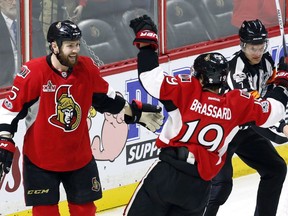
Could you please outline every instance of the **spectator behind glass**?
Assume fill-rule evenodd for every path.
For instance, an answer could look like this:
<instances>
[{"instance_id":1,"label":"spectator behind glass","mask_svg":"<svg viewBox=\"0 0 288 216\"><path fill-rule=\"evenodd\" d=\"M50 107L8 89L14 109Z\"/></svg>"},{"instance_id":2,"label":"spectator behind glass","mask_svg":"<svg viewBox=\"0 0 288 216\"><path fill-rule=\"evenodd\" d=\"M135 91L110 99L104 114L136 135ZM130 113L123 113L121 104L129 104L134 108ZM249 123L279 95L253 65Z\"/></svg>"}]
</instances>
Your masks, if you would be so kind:
<instances>
[{"instance_id":1,"label":"spectator behind glass","mask_svg":"<svg viewBox=\"0 0 288 216\"><path fill-rule=\"evenodd\" d=\"M42 23L39 19L32 17L32 58L34 58L42 56L47 54L46 49L46 43L45 36L43 31L43 27Z\"/></svg>"},{"instance_id":2,"label":"spectator behind glass","mask_svg":"<svg viewBox=\"0 0 288 216\"><path fill-rule=\"evenodd\" d=\"M0 88L8 87L8 86L12 85L12 81L14 77L18 70L18 54L17 37L17 13L16 0L0 0L0 11L1 9L0 18L0 26L2 33L0 39L0 59L1 71ZM32 18L32 56L33 58L41 56L46 55L45 44L45 39L41 24L39 20L35 18ZM12 22L16 22L14 27Z\"/></svg>"},{"instance_id":3,"label":"spectator behind glass","mask_svg":"<svg viewBox=\"0 0 288 216\"><path fill-rule=\"evenodd\" d=\"M16 4L16 0L0 0L0 11L1 9L0 18L0 27L1 31L0 44L0 59L1 71L0 88L7 87L11 85L17 67L17 53L16 38L12 28L13 21L16 21L17 15Z\"/></svg>"},{"instance_id":4,"label":"spectator behind glass","mask_svg":"<svg viewBox=\"0 0 288 216\"><path fill-rule=\"evenodd\" d=\"M278 24L275 1L271 0L252 0L254 1L248 0L233 0L233 6L234 4L232 19L232 24L238 28L240 27L244 19L245 20L254 20L258 19L262 21L262 22L266 27L270 27ZM283 10L284 8L284 0L280 0L280 5L282 12L282 14L285 14Z\"/></svg>"},{"instance_id":5,"label":"spectator behind glass","mask_svg":"<svg viewBox=\"0 0 288 216\"><path fill-rule=\"evenodd\" d=\"M83 15L83 11L85 7L86 9L87 3L90 10L88 11L95 9L95 3L98 9L99 5L96 4L99 2L106 2L107 0L68 0L64 0L62 9L65 9L67 14L64 14L64 19L68 19L74 22L78 23L81 19ZM95 16L95 10L93 13L93 16ZM86 15L85 17L87 17Z\"/></svg>"},{"instance_id":6,"label":"spectator behind glass","mask_svg":"<svg viewBox=\"0 0 288 216\"><path fill-rule=\"evenodd\" d=\"M32 58L34 58L42 56L47 54L46 49L46 42L44 33L43 28L43 24L40 20L40 16L42 15L43 1L39 0L36 1L32 1Z\"/></svg>"}]
</instances>

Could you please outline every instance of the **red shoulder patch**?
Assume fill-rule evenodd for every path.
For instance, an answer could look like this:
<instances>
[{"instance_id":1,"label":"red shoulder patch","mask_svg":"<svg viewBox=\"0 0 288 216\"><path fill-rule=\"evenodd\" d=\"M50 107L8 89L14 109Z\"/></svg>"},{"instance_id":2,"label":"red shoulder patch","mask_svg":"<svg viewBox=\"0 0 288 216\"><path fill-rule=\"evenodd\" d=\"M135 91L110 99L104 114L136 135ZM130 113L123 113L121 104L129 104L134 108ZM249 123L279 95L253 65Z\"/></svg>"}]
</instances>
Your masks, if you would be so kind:
<instances>
[{"instance_id":1,"label":"red shoulder patch","mask_svg":"<svg viewBox=\"0 0 288 216\"><path fill-rule=\"evenodd\" d=\"M23 78L26 78L29 73L30 73L30 69L25 65L24 64L21 68L21 71L16 75L21 77Z\"/></svg>"}]
</instances>

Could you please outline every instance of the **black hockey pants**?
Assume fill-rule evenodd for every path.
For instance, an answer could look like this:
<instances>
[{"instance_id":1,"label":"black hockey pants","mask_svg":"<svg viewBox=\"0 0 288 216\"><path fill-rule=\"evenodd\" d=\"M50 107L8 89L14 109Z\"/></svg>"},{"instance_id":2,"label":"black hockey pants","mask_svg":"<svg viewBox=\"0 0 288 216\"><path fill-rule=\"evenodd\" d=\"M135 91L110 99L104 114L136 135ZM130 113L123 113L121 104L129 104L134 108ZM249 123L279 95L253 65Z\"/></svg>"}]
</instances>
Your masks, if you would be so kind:
<instances>
[{"instance_id":1,"label":"black hockey pants","mask_svg":"<svg viewBox=\"0 0 288 216\"><path fill-rule=\"evenodd\" d=\"M258 189L256 207L254 215L257 216L275 216L276 214L283 183L286 177L287 167L285 162L281 156L279 155L270 141L257 134L252 128L238 132L229 145L228 152L225 164L217 176L212 181L210 196L208 205L204 216L215 216L217 213L220 205L224 204L228 198L231 192L233 184L232 179L233 172L232 159L234 152L249 166L257 171L261 177Z\"/></svg>"}]
</instances>

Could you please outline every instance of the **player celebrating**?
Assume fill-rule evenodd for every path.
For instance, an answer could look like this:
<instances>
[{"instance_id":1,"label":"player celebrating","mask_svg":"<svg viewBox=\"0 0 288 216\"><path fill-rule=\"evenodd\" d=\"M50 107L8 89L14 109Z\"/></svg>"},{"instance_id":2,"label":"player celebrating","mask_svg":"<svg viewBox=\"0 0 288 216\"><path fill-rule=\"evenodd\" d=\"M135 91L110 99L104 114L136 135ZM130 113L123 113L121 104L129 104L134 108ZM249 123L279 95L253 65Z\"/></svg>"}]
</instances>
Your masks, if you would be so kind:
<instances>
[{"instance_id":1,"label":"player celebrating","mask_svg":"<svg viewBox=\"0 0 288 216\"><path fill-rule=\"evenodd\" d=\"M23 175L26 206L33 206L32 210L33 216L59 216L58 204L59 198L59 186L62 182L66 192L70 214L74 216L84 215L89 216L95 216L96 208L93 201L102 198L102 191L96 163L91 150L87 122L87 115L91 105L100 113L107 112L116 114L124 110L126 123L133 123L138 122L152 131L159 129L163 120L160 107L153 106L149 104L143 104L139 101L134 101L130 104L116 93L111 87L100 75L99 69L90 58L78 55L80 48L81 31L76 24L68 20L52 23L47 34L47 40L50 45L51 55L32 60L23 65L21 72L17 74L11 91L0 109L0 168L8 173L11 166L15 146L12 138L17 129L18 120L26 117L27 130L24 138L23 151ZM45 189L46 193L36 194L32 192Z\"/></svg>"},{"instance_id":2,"label":"player celebrating","mask_svg":"<svg viewBox=\"0 0 288 216\"><path fill-rule=\"evenodd\" d=\"M163 103L169 115L161 133L156 141L157 147L161 148L159 158L142 180L126 208L124 214L130 216L146 216L151 215L168 216L199 216L203 214L208 198L211 185L210 181L219 171L224 164L228 144L239 129L238 125L251 124L267 127L277 122L284 116L287 100L288 72L279 73L275 79L278 86L273 89L267 99L255 100L247 91L234 90L222 95L220 90L227 77L228 69L228 63L224 56L219 53L207 53L198 56L194 62L195 78L189 75L169 76L159 66L158 57L155 51L158 47L157 34L157 28L151 18L145 15L131 21L130 26L134 31L136 35L134 43L139 49L138 60L138 68L139 78L146 91L154 97L160 99Z\"/></svg>"},{"instance_id":3,"label":"player celebrating","mask_svg":"<svg viewBox=\"0 0 288 216\"><path fill-rule=\"evenodd\" d=\"M273 145L269 140L256 133L252 127L247 129L239 131L232 141L228 148L226 161L224 166L216 177L212 181L212 187L208 205L204 216L215 216L220 206L224 204L228 198L232 190L232 178L233 174L232 159L234 152L248 165L257 171L261 177L258 189L257 200L256 204L255 215L260 216L275 216L284 180L285 180L287 168L284 159L278 154ZM255 98L264 97L269 87L273 87L273 83L276 72L272 58L267 50L268 37L265 27L260 20L250 20L242 23L239 33L241 50L235 54L229 63L230 71L227 82L230 89L241 89L250 92Z\"/></svg>"}]
</instances>

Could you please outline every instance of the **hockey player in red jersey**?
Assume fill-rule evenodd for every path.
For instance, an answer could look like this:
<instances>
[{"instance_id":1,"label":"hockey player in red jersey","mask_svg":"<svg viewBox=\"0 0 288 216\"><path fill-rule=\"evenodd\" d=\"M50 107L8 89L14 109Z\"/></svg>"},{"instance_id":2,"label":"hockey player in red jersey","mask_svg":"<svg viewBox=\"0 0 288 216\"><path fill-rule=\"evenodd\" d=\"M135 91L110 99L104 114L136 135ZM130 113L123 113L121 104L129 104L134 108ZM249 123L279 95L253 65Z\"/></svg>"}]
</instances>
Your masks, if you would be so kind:
<instances>
[{"instance_id":1,"label":"hockey player in red jersey","mask_svg":"<svg viewBox=\"0 0 288 216\"><path fill-rule=\"evenodd\" d=\"M228 63L224 56L219 53L208 53L199 55L194 62L195 77L190 75L169 76L159 67L158 56L155 50L158 46L156 26L149 16L144 16L131 20L130 27L134 30L136 37L133 44L139 48L138 59L138 68L139 78L145 90L154 97L160 99L168 113L168 117L156 142L157 147L161 149L159 160L155 162L142 180L124 211L124 215L133 216L149 216L153 215L162 216L202 216L208 199L211 184L210 180L219 172L225 161L227 146L241 125L250 124L265 127L271 126L282 118L285 114L285 107L287 103L288 72L278 73L275 79L277 85L266 99L256 100L249 93L239 90L233 90L223 95L221 88L226 80L228 71Z\"/></svg>"},{"instance_id":2,"label":"hockey player in red jersey","mask_svg":"<svg viewBox=\"0 0 288 216\"><path fill-rule=\"evenodd\" d=\"M70 214L74 216L94 216L96 212L94 201L102 197L102 191L97 166L92 154L86 118L91 105L100 113L107 112L114 114L124 111L126 123L139 123L152 131L159 129L163 121L160 107L142 103L135 100L130 104L116 93L111 87L100 75L99 69L90 57L78 56L80 49L81 32L76 24L68 20L52 23L47 34L47 40L50 45L51 54L30 61L23 65L22 69L17 75L11 90L0 109L0 167L6 174L10 171L15 145L12 138L17 129L18 121L26 117L27 130L25 134L23 148L23 174L26 206L33 206L32 210L33 216L59 216L58 206L59 196L59 186L62 182L66 192ZM45 193L37 194L32 192L36 190L45 190Z\"/></svg>"}]
</instances>

